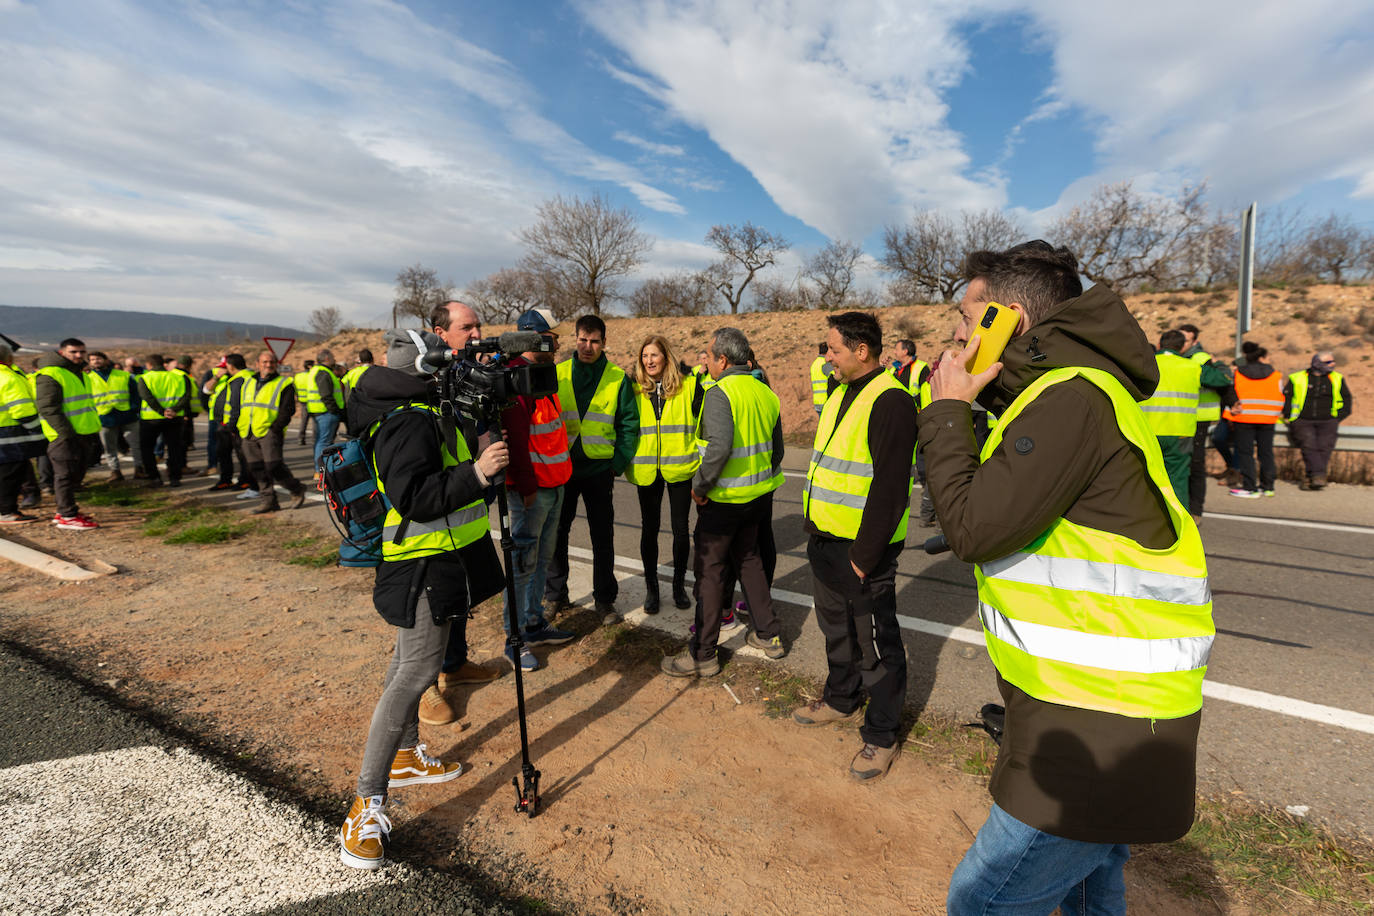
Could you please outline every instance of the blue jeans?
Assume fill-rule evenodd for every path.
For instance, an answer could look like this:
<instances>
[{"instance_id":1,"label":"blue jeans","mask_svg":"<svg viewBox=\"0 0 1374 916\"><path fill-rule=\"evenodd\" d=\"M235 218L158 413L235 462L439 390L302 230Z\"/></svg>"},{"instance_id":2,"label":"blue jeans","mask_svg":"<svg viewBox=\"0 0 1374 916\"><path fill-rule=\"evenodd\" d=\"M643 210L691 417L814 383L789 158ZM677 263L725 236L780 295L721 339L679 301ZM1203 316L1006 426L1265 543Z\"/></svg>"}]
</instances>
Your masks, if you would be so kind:
<instances>
[{"instance_id":1,"label":"blue jeans","mask_svg":"<svg viewBox=\"0 0 1374 916\"><path fill-rule=\"evenodd\" d=\"M542 603L548 568L554 553L564 493L564 487L538 488L532 505L526 508L518 491L508 491L512 533L513 588L517 607L517 617L522 629L531 630L545 625ZM509 637L509 608L503 604L503 622Z\"/></svg>"},{"instance_id":2,"label":"blue jeans","mask_svg":"<svg viewBox=\"0 0 1374 916\"><path fill-rule=\"evenodd\" d=\"M325 447L334 443L339 425L339 418L333 414L327 412L311 415L314 425L314 447L313 445L315 471L319 471L321 455Z\"/></svg>"},{"instance_id":3,"label":"blue jeans","mask_svg":"<svg viewBox=\"0 0 1374 916\"><path fill-rule=\"evenodd\" d=\"M1020 822L994 804L973 844L953 874L947 899L947 911L950 916L1047 916L1060 906L1066 916L1124 916L1126 910L1123 868L1130 855L1126 844L1089 843L1056 837Z\"/></svg>"}]
</instances>

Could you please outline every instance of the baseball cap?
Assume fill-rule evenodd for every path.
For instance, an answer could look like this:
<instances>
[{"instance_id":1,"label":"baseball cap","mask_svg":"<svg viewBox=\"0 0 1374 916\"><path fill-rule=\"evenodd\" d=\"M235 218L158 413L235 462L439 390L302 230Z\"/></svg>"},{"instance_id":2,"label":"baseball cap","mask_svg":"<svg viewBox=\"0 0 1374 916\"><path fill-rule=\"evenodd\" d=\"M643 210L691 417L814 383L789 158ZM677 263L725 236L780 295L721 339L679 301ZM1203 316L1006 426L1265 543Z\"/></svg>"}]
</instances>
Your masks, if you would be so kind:
<instances>
[{"instance_id":1,"label":"baseball cap","mask_svg":"<svg viewBox=\"0 0 1374 916\"><path fill-rule=\"evenodd\" d=\"M559 323L549 308L541 307L527 310L518 317L516 325L517 330L526 331L558 333Z\"/></svg>"}]
</instances>

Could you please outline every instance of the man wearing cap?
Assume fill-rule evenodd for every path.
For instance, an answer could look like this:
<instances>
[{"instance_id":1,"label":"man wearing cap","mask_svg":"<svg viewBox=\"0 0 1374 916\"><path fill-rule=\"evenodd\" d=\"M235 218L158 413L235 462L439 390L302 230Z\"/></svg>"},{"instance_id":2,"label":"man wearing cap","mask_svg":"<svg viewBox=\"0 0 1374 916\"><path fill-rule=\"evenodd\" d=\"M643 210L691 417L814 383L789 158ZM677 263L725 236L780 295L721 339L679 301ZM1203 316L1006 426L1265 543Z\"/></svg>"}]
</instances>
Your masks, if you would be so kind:
<instances>
[{"instance_id":1,"label":"man wearing cap","mask_svg":"<svg viewBox=\"0 0 1374 916\"><path fill-rule=\"evenodd\" d=\"M633 384L622 369L610 363L605 356L605 323L599 316L588 314L576 320L576 356L557 364L559 398L570 447L572 475L565 488L554 556L543 596L557 608L568 607L568 543L579 496L584 501L593 554L593 599L605 625L621 620L615 606L619 586L615 573L613 482L632 462L639 439L639 412Z\"/></svg>"},{"instance_id":2,"label":"man wearing cap","mask_svg":"<svg viewBox=\"0 0 1374 916\"><path fill-rule=\"evenodd\" d=\"M1337 441L1339 424L1353 411L1353 398L1341 373L1336 371L1334 355L1327 350L1314 354L1309 367L1288 377L1283 389L1285 399L1284 414L1293 438L1300 448L1307 476L1300 486L1302 490L1319 490L1326 486L1329 459Z\"/></svg>"}]
</instances>

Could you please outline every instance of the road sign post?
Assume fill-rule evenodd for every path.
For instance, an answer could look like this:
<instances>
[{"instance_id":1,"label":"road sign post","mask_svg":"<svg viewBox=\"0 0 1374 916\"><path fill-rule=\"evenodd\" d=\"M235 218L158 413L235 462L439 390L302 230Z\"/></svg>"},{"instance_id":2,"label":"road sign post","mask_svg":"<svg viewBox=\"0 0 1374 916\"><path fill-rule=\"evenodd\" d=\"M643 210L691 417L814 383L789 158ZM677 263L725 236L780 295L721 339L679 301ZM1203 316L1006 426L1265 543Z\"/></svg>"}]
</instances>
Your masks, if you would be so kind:
<instances>
[{"instance_id":1,"label":"road sign post","mask_svg":"<svg viewBox=\"0 0 1374 916\"><path fill-rule=\"evenodd\" d=\"M1252 309L1252 296L1254 269L1257 204L1253 202L1243 213L1241 241L1241 258L1238 287L1237 328L1235 342L1235 357L1237 361L1241 356L1244 336L1251 329Z\"/></svg>"}]
</instances>

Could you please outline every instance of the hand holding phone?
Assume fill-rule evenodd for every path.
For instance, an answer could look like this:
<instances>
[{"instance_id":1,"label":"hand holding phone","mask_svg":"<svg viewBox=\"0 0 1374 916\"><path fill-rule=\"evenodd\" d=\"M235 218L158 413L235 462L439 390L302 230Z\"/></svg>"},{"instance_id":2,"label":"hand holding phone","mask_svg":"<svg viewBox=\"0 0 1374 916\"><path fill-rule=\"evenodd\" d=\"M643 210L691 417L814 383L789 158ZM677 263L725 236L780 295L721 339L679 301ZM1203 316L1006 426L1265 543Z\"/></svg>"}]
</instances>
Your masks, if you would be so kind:
<instances>
[{"instance_id":1,"label":"hand holding phone","mask_svg":"<svg viewBox=\"0 0 1374 916\"><path fill-rule=\"evenodd\" d=\"M988 302L987 308L970 338L970 344L975 336L980 342L973 358L966 366L968 373L975 375L981 373L998 361L1019 324L1019 313L996 302Z\"/></svg>"}]
</instances>

